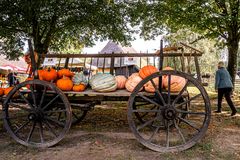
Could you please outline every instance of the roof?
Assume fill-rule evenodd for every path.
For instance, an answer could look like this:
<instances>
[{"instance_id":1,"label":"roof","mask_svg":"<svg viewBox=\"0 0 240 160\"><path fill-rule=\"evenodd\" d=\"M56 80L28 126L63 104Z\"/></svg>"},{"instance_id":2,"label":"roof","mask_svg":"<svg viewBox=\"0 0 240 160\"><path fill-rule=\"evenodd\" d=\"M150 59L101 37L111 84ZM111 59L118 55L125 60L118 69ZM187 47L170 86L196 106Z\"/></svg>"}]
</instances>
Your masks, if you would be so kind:
<instances>
[{"instance_id":1,"label":"roof","mask_svg":"<svg viewBox=\"0 0 240 160\"><path fill-rule=\"evenodd\" d=\"M112 41L109 41L106 45L100 52L100 54L121 53L137 53L137 52L134 48L130 47L123 46ZM105 68L110 68L111 59L110 58L106 58L104 61L104 58L93 58L93 65L99 67L99 68L103 68L103 63L105 63ZM114 61L114 67L120 67L120 60L121 62L121 66L125 66L128 64L125 64L125 59L123 58L115 58ZM137 60L136 58L133 59Z\"/></svg>"},{"instance_id":2,"label":"roof","mask_svg":"<svg viewBox=\"0 0 240 160\"><path fill-rule=\"evenodd\" d=\"M106 45L100 52L101 53L114 53L112 52L117 53L137 53L135 49L131 47L128 47L124 46L124 47L120 44L118 44L112 41L109 41Z\"/></svg>"},{"instance_id":3,"label":"roof","mask_svg":"<svg viewBox=\"0 0 240 160\"><path fill-rule=\"evenodd\" d=\"M21 56L18 60L8 60L5 55L0 54L0 66L2 67L11 66L15 66L17 68L25 69L27 68L27 64Z\"/></svg>"}]
</instances>

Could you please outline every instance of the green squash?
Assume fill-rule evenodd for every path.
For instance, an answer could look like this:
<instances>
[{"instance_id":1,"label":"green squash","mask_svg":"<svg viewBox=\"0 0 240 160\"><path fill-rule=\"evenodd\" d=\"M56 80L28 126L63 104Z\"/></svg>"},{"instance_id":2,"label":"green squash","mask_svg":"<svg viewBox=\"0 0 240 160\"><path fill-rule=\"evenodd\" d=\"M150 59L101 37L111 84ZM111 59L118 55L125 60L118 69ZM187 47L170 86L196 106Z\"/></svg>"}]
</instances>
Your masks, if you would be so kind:
<instances>
[{"instance_id":1,"label":"green squash","mask_svg":"<svg viewBox=\"0 0 240 160\"><path fill-rule=\"evenodd\" d=\"M82 73L77 73L73 76L72 80L74 84L75 85L84 84L86 87L88 83L88 79L87 76L86 76Z\"/></svg>"},{"instance_id":2,"label":"green squash","mask_svg":"<svg viewBox=\"0 0 240 160\"><path fill-rule=\"evenodd\" d=\"M115 91L117 88L117 82L114 76L110 74L103 74L97 73L99 74L95 74L90 80L89 83L93 90L99 92L108 92Z\"/></svg>"}]
</instances>

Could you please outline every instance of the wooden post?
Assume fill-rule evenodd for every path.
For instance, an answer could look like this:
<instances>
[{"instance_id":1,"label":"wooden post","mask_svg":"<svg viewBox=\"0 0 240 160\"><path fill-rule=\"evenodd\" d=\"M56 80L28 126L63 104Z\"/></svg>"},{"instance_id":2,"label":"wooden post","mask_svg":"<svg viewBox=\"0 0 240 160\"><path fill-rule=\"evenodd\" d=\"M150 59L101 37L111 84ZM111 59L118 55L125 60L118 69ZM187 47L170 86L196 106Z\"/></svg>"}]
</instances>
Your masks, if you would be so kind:
<instances>
[{"instance_id":1,"label":"wooden post","mask_svg":"<svg viewBox=\"0 0 240 160\"><path fill-rule=\"evenodd\" d=\"M201 75L200 68L197 56L194 56L195 65L196 67L197 77L200 82L202 82Z\"/></svg>"},{"instance_id":2,"label":"wooden post","mask_svg":"<svg viewBox=\"0 0 240 160\"><path fill-rule=\"evenodd\" d=\"M114 60L115 60L114 56L114 52L112 52L112 54L110 66L110 74L114 75L113 74L114 70Z\"/></svg>"},{"instance_id":3,"label":"wooden post","mask_svg":"<svg viewBox=\"0 0 240 160\"><path fill-rule=\"evenodd\" d=\"M161 71L163 68L163 59L164 61L163 52L163 40L161 40L160 43L160 48L159 63L159 70ZM159 84L158 87L161 94L162 92L162 84L161 86L162 82L162 77L163 76L159 77Z\"/></svg>"},{"instance_id":4,"label":"wooden post","mask_svg":"<svg viewBox=\"0 0 240 160\"><path fill-rule=\"evenodd\" d=\"M34 51L32 45L31 41L29 38L28 42L30 54L31 64L32 69L32 73L29 74L31 74L30 77L33 73L34 77L34 78L38 78L37 72L35 72L37 69L37 65L35 59Z\"/></svg>"},{"instance_id":5,"label":"wooden post","mask_svg":"<svg viewBox=\"0 0 240 160\"><path fill-rule=\"evenodd\" d=\"M69 58L68 56L65 61L65 63L64 68L68 68Z\"/></svg>"}]
</instances>

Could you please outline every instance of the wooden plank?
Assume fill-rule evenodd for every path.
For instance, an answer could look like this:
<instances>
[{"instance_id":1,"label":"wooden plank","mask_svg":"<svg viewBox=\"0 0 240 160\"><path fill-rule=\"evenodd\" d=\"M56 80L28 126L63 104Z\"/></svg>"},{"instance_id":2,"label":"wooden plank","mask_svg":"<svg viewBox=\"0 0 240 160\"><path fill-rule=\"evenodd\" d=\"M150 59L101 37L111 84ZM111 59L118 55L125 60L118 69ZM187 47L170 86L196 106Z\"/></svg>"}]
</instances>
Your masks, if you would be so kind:
<instances>
[{"instance_id":1,"label":"wooden plank","mask_svg":"<svg viewBox=\"0 0 240 160\"><path fill-rule=\"evenodd\" d=\"M115 53L114 55L112 54L48 54L42 55L42 57L53 58L92 58L103 58L120 57L158 57L161 55L157 53L124 53ZM190 56L202 56L202 54L198 53L177 53L171 52L173 53L163 53L163 56L166 57L173 57Z\"/></svg>"},{"instance_id":2,"label":"wooden plank","mask_svg":"<svg viewBox=\"0 0 240 160\"><path fill-rule=\"evenodd\" d=\"M129 97L131 94L131 92L129 92L126 90L125 89L113 91L114 92L97 92L89 88L87 89L86 90L82 92L68 91L63 91L64 94L74 94L80 96L101 96L118 97ZM144 92L144 91L140 93L143 95L150 96L154 95L154 93ZM178 95L178 92L173 92L170 94L174 96ZM23 90L20 92L30 92L30 90L26 89L27 90ZM183 96L187 96L188 94L189 93L185 92L184 91ZM166 94L169 92L164 92L164 91L161 93ZM49 93L54 93L51 91L46 91Z\"/></svg>"}]
</instances>

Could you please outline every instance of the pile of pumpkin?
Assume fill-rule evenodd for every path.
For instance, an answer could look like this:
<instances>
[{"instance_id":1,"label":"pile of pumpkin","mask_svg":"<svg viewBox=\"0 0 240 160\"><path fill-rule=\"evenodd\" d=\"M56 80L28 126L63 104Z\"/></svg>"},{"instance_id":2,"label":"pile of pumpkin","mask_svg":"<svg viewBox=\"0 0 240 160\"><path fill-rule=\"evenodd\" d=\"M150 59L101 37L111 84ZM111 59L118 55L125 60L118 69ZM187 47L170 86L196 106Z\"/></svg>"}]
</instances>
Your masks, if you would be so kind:
<instances>
[{"instance_id":1,"label":"pile of pumpkin","mask_svg":"<svg viewBox=\"0 0 240 160\"><path fill-rule=\"evenodd\" d=\"M93 90L97 91L98 92L109 92L114 91L118 89L122 89L126 88L127 91L132 92L137 85L145 78L150 75L159 71L156 67L149 65L139 69L141 70L137 73L133 73L130 77L126 78L126 77L122 75L116 76L115 77L110 74L97 74L92 77L89 83ZM178 76L171 76L170 88L171 92L179 92L184 86L186 82L187 81L183 78ZM146 91L151 93L155 92L155 89L151 81L150 81L146 83L142 89ZM166 89L167 91L168 87L168 77L163 75L162 80L162 87ZM153 79L154 82L157 87L159 86L159 78L157 78ZM167 67L163 69L166 70L174 70L170 67Z\"/></svg>"},{"instance_id":2,"label":"pile of pumpkin","mask_svg":"<svg viewBox=\"0 0 240 160\"><path fill-rule=\"evenodd\" d=\"M47 68L39 70L38 71L39 80L42 80L50 82L55 83L58 88L64 91L70 91L72 90L77 92L84 91L88 84L87 77L83 75L85 74L79 73L74 73L72 72L68 69L62 69L58 71L57 71L53 68ZM31 77L29 78L25 79L27 80L32 80L33 78Z\"/></svg>"},{"instance_id":3,"label":"pile of pumpkin","mask_svg":"<svg viewBox=\"0 0 240 160\"><path fill-rule=\"evenodd\" d=\"M159 71L156 67L149 65L140 69L139 73L134 73L127 78L122 75L114 76L110 74L99 73L92 76L89 82L90 85L93 90L99 92L110 92L114 91L118 89L125 89L131 93L137 85L145 78L150 75ZM81 73L74 73L67 69L62 69L58 71L52 68L45 68L47 69L38 70L39 79L50 82L55 83L58 88L64 91L71 91L79 92L83 91L87 88L88 84L88 77ZM170 88L171 92L177 92L181 90L184 86L186 82L184 78L177 76L172 76L170 84L171 84ZM145 86L141 89L152 93L156 90L150 81L143 85ZM163 75L162 80L162 87L168 90L168 77ZM7 95L11 91L13 87L11 87L4 89L0 87L0 95ZM159 78L152 79L158 88L159 85ZM162 70L174 70L170 67L167 67ZM30 77L25 80L30 80L34 79Z\"/></svg>"}]
</instances>

